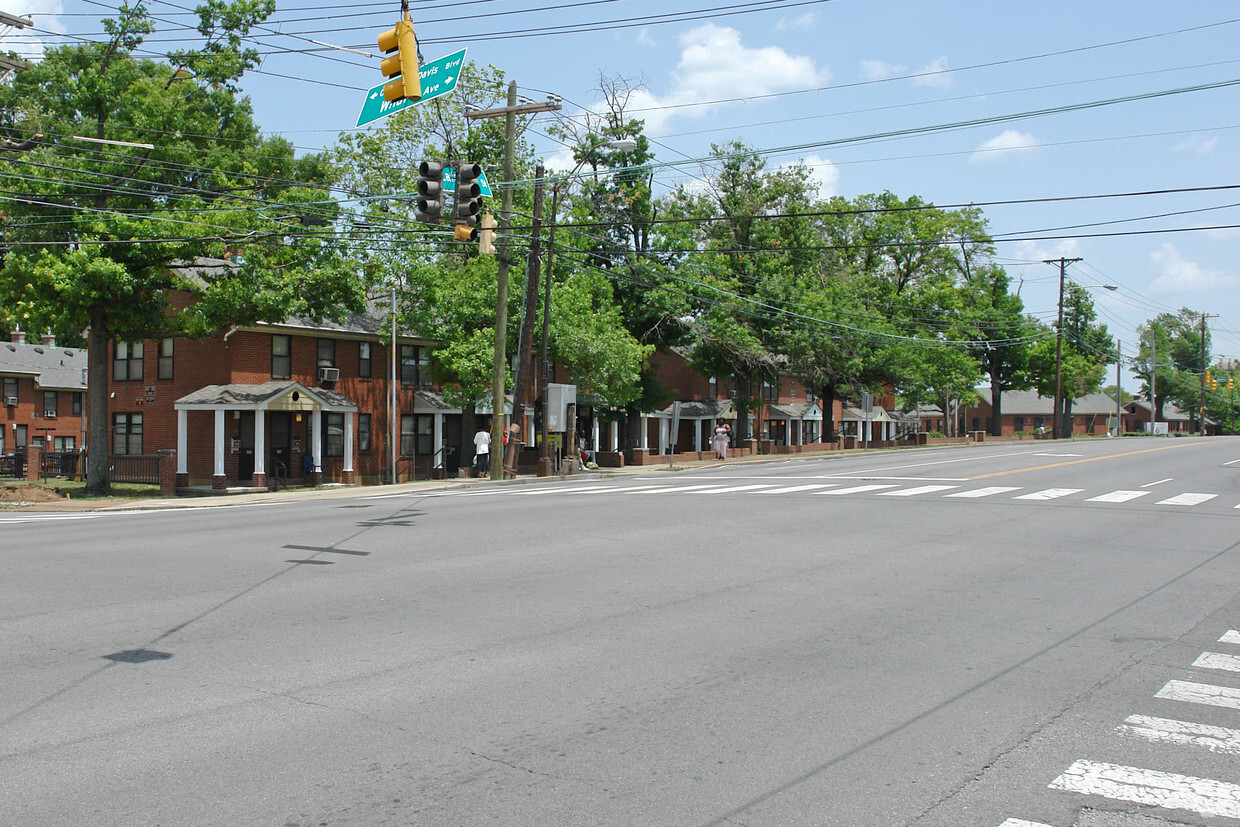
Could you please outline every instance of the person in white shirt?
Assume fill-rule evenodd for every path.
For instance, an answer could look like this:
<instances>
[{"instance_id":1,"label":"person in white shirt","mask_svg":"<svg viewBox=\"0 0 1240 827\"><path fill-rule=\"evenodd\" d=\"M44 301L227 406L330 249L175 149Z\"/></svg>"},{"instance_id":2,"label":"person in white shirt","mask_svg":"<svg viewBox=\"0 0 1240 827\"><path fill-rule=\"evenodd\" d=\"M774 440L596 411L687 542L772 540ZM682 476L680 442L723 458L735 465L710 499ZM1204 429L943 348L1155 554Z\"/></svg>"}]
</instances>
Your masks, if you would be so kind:
<instances>
[{"instance_id":1,"label":"person in white shirt","mask_svg":"<svg viewBox=\"0 0 1240 827\"><path fill-rule=\"evenodd\" d=\"M475 471L479 474L487 474L490 470L490 454L491 438L489 430L485 427L480 425L478 430L474 437L475 451Z\"/></svg>"}]
</instances>

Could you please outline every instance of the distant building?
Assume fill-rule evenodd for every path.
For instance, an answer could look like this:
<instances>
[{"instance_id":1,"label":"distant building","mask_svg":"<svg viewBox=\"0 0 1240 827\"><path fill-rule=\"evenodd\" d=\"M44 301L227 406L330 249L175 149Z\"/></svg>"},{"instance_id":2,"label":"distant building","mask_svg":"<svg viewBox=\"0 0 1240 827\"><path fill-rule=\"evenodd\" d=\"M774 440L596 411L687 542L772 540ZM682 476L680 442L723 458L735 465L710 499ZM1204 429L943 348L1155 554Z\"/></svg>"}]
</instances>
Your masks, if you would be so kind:
<instances>
[{"instance_id":1,"label":"distant building","mask_svg":"<svg viewBox=\"0 0 1240 827\"><path fill-rule=\"evenodd\" d=\"M38 344L26 343L24 333L18 331L11 334L11 341L0 346L0 456L24 452L30 444L42 444L49 452L68 453L79 451L85 444L84 394L86 390L87 354L86 349L58 347L50 334L43 336Z\"/></svg>"}]
</instances>

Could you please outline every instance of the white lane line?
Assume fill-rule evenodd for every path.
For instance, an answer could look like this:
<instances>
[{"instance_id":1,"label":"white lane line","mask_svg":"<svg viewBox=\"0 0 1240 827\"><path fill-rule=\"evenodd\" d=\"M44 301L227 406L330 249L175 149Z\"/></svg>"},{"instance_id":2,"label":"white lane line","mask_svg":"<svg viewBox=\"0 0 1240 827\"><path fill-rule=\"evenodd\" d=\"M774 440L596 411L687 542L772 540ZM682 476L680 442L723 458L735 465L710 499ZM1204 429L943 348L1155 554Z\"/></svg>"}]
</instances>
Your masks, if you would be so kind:
<instances>
[{"instance_id":1,"label":"white lane line","mask_svg":"<svg viewBox=\"0 0 1240 827\"><path fill-rule=\"evenodd\" d=\"M783 494L834 487L841 483L819 483L817 484L806 484L788 487L769 489L757 492L763 494Z\"/></svg>"},{"instance_id":2,"label":"white lane line","mask_svg":"<svg viewBox=\"0 0 1240 827\"><path fill-rule=\"evenodd\" d=\"M969 482L971 478L946 478L924 477L885 476L870 474L849 475L843 474L833 474L831 475L823 475L813 478L820 479L857 480L876 480L918 482Z\"/></svg>"},{"instance_id":3,"label":"white lane line","mask_svg":"<svg viewBox=\"0 0 1240 827\"><path fill-rule=\"evenodd\" d=\"M1228 630L1224 635L1219 638L1219 642L1222 642L1232 644L1240 644L1240 631L1232 630Z\"/></svg>"},{"instance_id":4,"label":"white lane line","mask_svg":"<svg viewBox=\"0 0 1240 827\"><path fill-rule=\"evenodd\" d=\"M1181 702L1194 703L1211 706L1235 709L1240 709L1240 689L1171 679L1154 697Z\"/></svg>"},{"instance_id":5,"label":"white lane line","mask_svg":"<svg viewBox=\"0 0 1240 827\"><path fill-rule=\"evenodd\" d=\"M999 459L1031 455L1038 453L1031 450L990 455L981 457L969 457L892 466L881 468L866 469L855 473L867 474L887 472L899 470L974 461L980 460Z\"/></svg>"},{"instance_id":6,"label":"white lane line","mask_svg":"<svg viewBox=\"0 0 1240 827\"><path fill-rule=\"evenodd\" d=\"M1052 488L1012 498L1018 500L1050 500L1078 493L1085 489L1065 488Z\"/></svg>"},{"instance_id":7,"label":"white lane line","mask_svg":"<svg viewBox=\"0 0 1240 827\"><path fill-rule=\"evenodd\" d=\"M1156 505L1171 505L1194 506L1215 498L1219 495L1214 494L1192 493L1185 493L1157 502Z\"/></svg>"},{"instance_id":8,"label":"white lane line","mask_svg":"<svg viewBox=\"0 0 1240 827\"><path fill-rule=\"evenodd\" d=\"M895 491L882 492L876 496L889 496L908 497L942 491L950 490L960 487L953 485L927 485L923 486Z\"/></svg>"},{"instance_id":9,"label":"white lane line","mask_svg":"<svg viewBox=\"0 0 1240 827\"><path fill-rule=\"evenodd\" d=\"M816 492L819 495L841 495L882 490L897 487L893 484L871 484L833 490Z\"/></svg>"},{"instance_id":10,"label":"white lane line","mask_svg":"<svg viewBox=\"0 0 1240 827\"><path fill-rule=\"evenodd\" d=\"M1123 734L1144 738L1156 742L1203 747L1213 752L1236 755L1240 755L1240 730L1214 726L1199 723L1132 714L1117 731Z\"/></svg>"},{"instance_id":11,"label":"white lane line","mask_svg":"<svg viewBox=\"0 0 1240 827\"><path fill-rule=\"evenodd\" d=\"M1008 818L1003 823L998 826L1001 827L1052 827L1044 823L1012 818Z\"/></svg>"},{"instance_id":12,"label":"white lane line","mask_svg":"<svg viewBox=\"0 0 1240 827\"><path fill-rule=\"evenodd\" d=\"M53 515L31 514L27 515L10 517L0 517L0 523L14 523L37 522L68 520L74 520L93 519L105 515L99 514L75 514Z\"/></svg>"},{"instance_id":13,"label":"white lane line","mask_svg":"<svg viewBox=\"0 0 1240 827\"><path fill-rule=\"evenodd\" d=\"M1233 460L1225 463L1222 465L1226 466L1229 466L1235 464L1240 463L1240 459L1236 459L1238 460Z\"/></svg>"},{"instance_id":14,"label":"white lane line","mask_svg":"<svg viewBox=\"0 0 1240 827\"><path fill-rule=\"evenodd\" d=\"M1020 490L1021 487L995 486L981 488L944 495L947 498L979 498Z\"/></svg>"},{"instance_id":15,"label":"white lane line","mask_svg":"<svg viewBox=\"0 0 1240 827\"><path fill-rule=\"evenodd\" d=\"M1047 786L1053 789L1171 809L1186 809L1200 814L1234 818L1240 818L1240 786L1211 779L1080 759L1073 763L1071 767Z\"/></svg>"},{"instance_id":16,"label":"white lane line","mask_svg":"<svg viewBox=\"0 0 1240 827\"><path fill-rule=\"evenodd\" d=\"M769 483L766 484L753 484L710 489L693 492L691 493L708 493L712 494L719 493L729 493L769 488L774 486ZM689 489L683 488L679 488L673 493L682 493Z\"/></svg>"},{"instance_id":17,"label":"white lane line","mask_svg":"<svg viewBox=\"0 0 1240 827\"><path fill-rule=\"evenodd\" d=\"M1192 663L1194 667L1234 672L1240 672L1240 656L1220 653L1204 652Z\"/></svg>"},{"instance_id":18,"label":"white lane line","mask_svg":"<svg viewBox=\"0 0 1240 827\"><path fill-rule=\"evenodd\" d=\"M1122 490L1118 490L1109 493L1087 499L1086 502L1123 503L1149 494L1152 492L1146 491Z\"/></svg>"},{"instance_id":19,"label":"white lane line","mask_svg":"<svg viewBox=\"0 0 1240 827\"><path fill-rule=\"evenodd\" d=\"M1141 486L1142 488L1151 487L1172 481L1175 478L1166 478L1160 480L1145 484Z\"/></svg>"}]
</instances>

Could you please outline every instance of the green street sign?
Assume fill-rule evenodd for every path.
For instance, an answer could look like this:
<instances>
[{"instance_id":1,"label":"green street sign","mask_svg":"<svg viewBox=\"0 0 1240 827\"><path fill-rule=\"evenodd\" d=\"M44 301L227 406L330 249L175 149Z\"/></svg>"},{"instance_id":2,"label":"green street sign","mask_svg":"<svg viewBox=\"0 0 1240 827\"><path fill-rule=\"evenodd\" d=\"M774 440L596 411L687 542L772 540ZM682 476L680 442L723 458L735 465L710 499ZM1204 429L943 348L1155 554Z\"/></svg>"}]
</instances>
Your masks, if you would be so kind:
<instances>
[{"instance_id":1,"label":"green street sign","mask_svg":"<svg viewBox=\"0 0 1240 827\"><path fill-rule=\"evenodd\" d=\"M416 102L406 99L393 102L386 101L383 96L383 87L389 82L385 80L368 91L359 114L356 126L361 126L414 105L453 91L457 83L467 50L463 49L425 64L418 69L422 92L422 98Z\"/></svg>"},{"instance_id":2,"label":"green street sign","mask_svg":"<svg viewBox=\"0 0 1240 827\"><path fill-rule=\"evenodd\" d=\"M455 192L456 188L456 170L454 167L445 165L443 172L442 190L446 192ZM480 194L485 197L492 197L493 194L485 175L483 171L477 180L480 188Z\"/></svg>"}]
</instances>

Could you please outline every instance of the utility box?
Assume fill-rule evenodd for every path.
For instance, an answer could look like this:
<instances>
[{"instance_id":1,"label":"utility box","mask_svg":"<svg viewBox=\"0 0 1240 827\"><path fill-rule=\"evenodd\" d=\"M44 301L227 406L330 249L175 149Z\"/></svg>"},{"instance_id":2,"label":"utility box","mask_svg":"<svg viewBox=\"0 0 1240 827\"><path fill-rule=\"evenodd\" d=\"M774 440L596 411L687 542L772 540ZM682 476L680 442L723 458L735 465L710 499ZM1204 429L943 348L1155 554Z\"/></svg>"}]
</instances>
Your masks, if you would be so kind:
<instances>
[{"instance_id":1,"label":"utility box","mask_svg":"<svg viewBox=\"0 0 1240 827\"><path fill-rule=\"evenodd\" d=\"M547 419L547 428L549 432L563 432L567 429L568 415L568 407L576 405L577 385L549 383L546 392L546 404L545 415Z\"/></svg>"}]
</instances>

